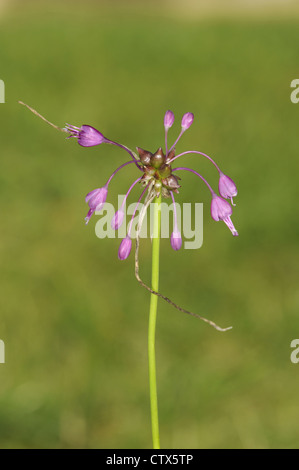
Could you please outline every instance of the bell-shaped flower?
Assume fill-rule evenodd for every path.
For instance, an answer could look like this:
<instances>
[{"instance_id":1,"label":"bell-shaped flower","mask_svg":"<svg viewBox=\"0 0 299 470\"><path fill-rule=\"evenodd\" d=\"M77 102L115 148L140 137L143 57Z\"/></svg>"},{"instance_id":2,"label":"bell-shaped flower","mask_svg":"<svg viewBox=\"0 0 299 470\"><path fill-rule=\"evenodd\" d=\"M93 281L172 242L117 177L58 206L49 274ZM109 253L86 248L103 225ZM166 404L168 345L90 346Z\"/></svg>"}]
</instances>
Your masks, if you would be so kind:
<instances>
[{"instance_id":1,"label":"bell-shaped flower","mask_svg":"<svg viewBox=\"0 0 299 470\"><path fill-rule=\"evenodd\" d=\"M79 128L74 126L68 125L64 128L72 135L68 136L77 138L80 145L84 147L89 147L98 145L109 142L104 136L103 134L93 127L88 125L83 125Z\"/></svg>"},{"instance_id":2,"label":"bell-shaped flower","mask_svg":"<svg viewBox=\"0 0 299 470\"><path fill-rule=\"evenodd\" d=\"M237 196L238 191L236 186L234 182L231 178L220 172L219 184L218 189L219 187L219 192L222 197L226 199L231 199L232 206L236 204L233 204L233 197Z\"/></svg>"},{"instance_id":3,"label":"bell-shaped flower","mask_svg":"<svg viewBox=\"0 0 299 470\"><path fill-rule=\"evenodd\" d=\"M177 251L181 248L182 244L182 238L180 233L178 230L174 230L171 235L171 245L173 249L173 250Z\"/></svg>"},{"instance_id":4,"label":"bell-shaped flower","mask_svg":"<svg viewBox=\"0 0 299 470\"><path fill-rule=\"evenodd\" d=\"M89 221L91 216L92 216L93 212L101 210L105 203L107 197L108 189L107 185L104 186L104 187L96 189L87 194L86 199L85 197L86 204L87 202L90 208L90 209L85 219L86 221L86 225Z\"/></svg>"},{"instance_id":5,"label":"bell-shaped flower","mask_svg":"<svg viewBox=\"0 0 299 470\"><path fill-rule=\"evenodd\" d=\"M131 251L132 246L132 242L131 238L127 235L122 241L119 247L118 253L118 257L120 260L124 260L127 259Z\"/></svg>"},{"instance_id":6,"label":"bell-shaped flower","mask_svg":"<svg viewBox=\"0 0 299 470\"><path fill-rule=\"evenodd\" d=\"M212 218L216 221L223 220L228 227L231 231L234 236L238 236L238 233L235 228L230 218L232 214L232 208L230 204L224 199L213 193L212 197L211 206L211 214Z\"/></svg>"}]
</instances>

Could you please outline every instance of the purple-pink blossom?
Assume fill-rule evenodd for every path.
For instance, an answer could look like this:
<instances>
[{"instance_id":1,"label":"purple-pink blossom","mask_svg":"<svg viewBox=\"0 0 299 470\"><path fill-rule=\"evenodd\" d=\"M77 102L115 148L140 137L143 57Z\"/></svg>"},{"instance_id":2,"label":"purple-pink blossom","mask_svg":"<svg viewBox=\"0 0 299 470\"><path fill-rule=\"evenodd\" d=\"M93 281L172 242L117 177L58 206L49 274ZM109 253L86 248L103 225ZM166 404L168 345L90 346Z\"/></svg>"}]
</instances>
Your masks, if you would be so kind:
<instances>
[{"instance_id":1,"label":"purple-pink blossom","mask_svg":"<svg viewBox=\"0 0 299 470\"><path fill-rule=\"evenodd\" d=\"M181 248L182 244L182 239L181 235L179 231L173 231L171 235L171 245L173 249L173 250L177 251Z\"/></svg>"},{"instance_id":2,"label":"purple-pink blossom","mask_svg":"<svg viewBox=\"0 0 299 470\"><path fill-rule=\"evenodd\" d=\"M118 230L122 224L125 216L124 205L132 190L139 183L142 187L142 192L138 199L126 236L121 242L118 253L119 259L124 260L129 256L132 246L131 230L134 217L139 204L144 196L159 195L162 191L162 197L172 198L174 206L174 224L172 233L170 238L171 246L174 250L179 250L182 246L182 237L179 230L174 198L174 194L178 194L179 190L182 186L177 172L183 171L190 172L200 178L211 193L211 215L214 221L223 220L234 236L239 235L231 220L232 212L233 198L237 196L238 191L235 182L221 170L213 158L200 150L189 150L176 154L175 148L182 136L190 127L194 120L194 114L188 111L184 114L181 121L181 129L172 146L168 147L168 132L174 123L174 114L171 110L167 110L164 116L165 142L165 154L162 146L153 152L136 147L137 153L124 145L106 138L102 133L92 126L86 125L79 127L68 125L63 129L69 133L69 137L76 138L79 144L84 147L96 146L104 143L119 147L130 155L131 160L124 163L117 168L106 181L105 185L88 193L86 200L89 206L89 210L85 219L87 224L93 213L102 209L106 200L109 185L119 171L128 165L134 162L134 167L140 175L131 182L121 206L115 213L111 221L112 228ZM173 161L189 154L199 155L209 160L219 173L218 185L219 195L217 195L210 183L199 173L195 169L184 166L173 168ZM231 204L226 200L230 200Z\"/></svg>"},{"instance_id":3,"label":"purple-pink blossom","mask_svg":"<svg viewBox=\"0 0 299 470\"><path fill-rule=\"evenodd\" d=\"M188 112L183 115L181 123L181 126L184 131L188 129L189 129L192 124L194 120L194 116L193 113Z\"/></svg>"},{"instance_id":4,"label":"purple-pink blossom","mask_svg":"<svg viewBox=\"0 0 299 470\"><path fill-rule=\"evenodd\" d=\"M172 127L172 126L174 122L174 113L172 111L168 110L165 114L164 119L164 124L165 130L167 130Z\"/></svg>"},{"instance_id":5,"label":"purple-pink blossom","mask_svg":"<svg viewBox=\"0 0 299 470\"><path fill-rule=\"evenodd\" d=\"M224 199L220 197L214 193L212 196L211 207L211 215L214 220L217 221L221 220L225 222L225 223L231 231L234 236L238 236L238 233L235 228L230 218L232 214L232 208L230 204Z\"/></svg>"},{"instance_id":6,"label":"purple-pink blossom","mask_svg":"<svg viewBox=\"0 0 299 470\"><path fill-rule=\"evenodd\" d=\"M123 239L120 244L118 252L118 257L120 260L124 260L127 259L131 251L132 245L132 241L130 237L129 236L125 236L127 237Z\"/></svg>"},{"instance_id":7,"label":"purple-pink blossom","mask_svg":"<svg viewBox=\"0 0 299 470\"><path fill-rule=\"evenodd\" d=\"M237 196L238 191L236 185L233 180L229 177L220 172L219 184L218 186L220 195L224 198L227 199L231 199L231 203L233 204L233 200L232 198Z\"/></svg>"},{"instance_id":8,"label":"purple-pink blossom","mask_svg":"<svg viewBox=\"0 0 299 470\"><path fill-rule=\"evenodd\" d=\"M84 147L89 147L99 145L103 143L107 143L108 141L103 135L103 134L93 127L88 125L83 125L79 128L75 126L67 125L65 129L72 134L68 137L73 137L77 138L80 145Z\"/></svg>"},{"instance_id":9,"label":"purple-pink blossom","mask_svg":"<svg viewBox=\"0 0 299 470\"><path fill-rule=\"evenodd\" d=\"M104 186L104 187L96 189L92 191L87 194L85 200L88 204L90 208L89 212L85 218L86 222L86 224L88 223L92 214L96 211L100 211L104 205L105 202L107 197L108 189L107 185Z\"/></svg>"}]
</instances>

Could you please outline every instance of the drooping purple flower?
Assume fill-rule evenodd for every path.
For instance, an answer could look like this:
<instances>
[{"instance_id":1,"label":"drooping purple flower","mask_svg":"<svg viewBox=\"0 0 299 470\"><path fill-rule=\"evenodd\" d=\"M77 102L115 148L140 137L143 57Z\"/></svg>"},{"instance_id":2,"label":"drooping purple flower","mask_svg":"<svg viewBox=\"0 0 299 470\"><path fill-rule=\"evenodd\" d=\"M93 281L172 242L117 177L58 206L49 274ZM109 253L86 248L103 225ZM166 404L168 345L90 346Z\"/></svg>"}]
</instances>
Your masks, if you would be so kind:
<instances>
[{"instance_id":1,"label":"drooping purple flower","mask_svg":"<svg viewBox=\"0 0 299 470\"><path fill-rule=\"evenodd\" d=\"M96 189L92 191L87 194L85 200L88 204L90 208L90 209L85 219L86 220L86 224L88 223L92 215L95 211L100 211L104 205L106 200L108 191L108 188L107 183L104 187Z\"/></svg>"},{"instance_id":2,"label":"drooping purple flower","mask_svg":"<svg viewBox=\"0 0 299 470\"><path fill-rule=\"evenodd\" d=\"M132 246L132 242L131 238L127 235L121 242L118 252L118 257L120 260L124 260L127 259L131 251Z\"/></svg>"},{"instance_id":3,"label":"drooping purple flower","mask_svg":"<svg viewBox=\"0 0 299 470\"><path fill-rule=\"evenodd\" d=\"M184 114L182 118L181 125L182 129L185 131L192 125L194 118L194 117L193 113L188 112Z\"/></svg>"},{"instance_id":4,"label":"drooping purple flower","mask_svg":"<svg viewBox=\"0 0 299 470\"><path fill-rule=\"evenodd\" d=\"M231 202L234 206L233 201L233 197L237 196L238 191L236 185L232 179L221 172L220 171L219 186L219 192L222 197L226 199L231 199Z\"/></svg>"},{"instance_id":5,"label":"drooping purple flower","mask_svg":"<svg viewBox=\"0 0 299 470\"><path fill-rule=\"evenodd\" d=\"M72 135L68 136L77 138L80 145L84 147L89 147L99 145L103 143L108 143L109 141L103 135L103 134L93 127L88 125L83 125L79 128L75 126L68 125L64 128Z\"/></svg>"},{"instance_id":6,"label":"drooping purple flower","mask_svg":"<svg viewBox=\"0 0 299 470\"><path fill-rule=\"evenodd\" d=\"M225 222L225 223L231 231L234 236L238 236L238 233L235 228L230 218L232 214L232 208L231 206L226 200L219 196L214 193L212 194L211 209L211 215L214 220L217 221L221 220Z\"/></svg>"},{"instance_id":7,"label":"drooping purple flower","mask_svg":"<svg viewBox=\"0 0 299 470\"><path fill-rule=\"evenodd\" d=\"M176 230L177 231L173 231L171 235L171 245L173 249L173 250L177 251L181 248L182 244L182 238L180 232Z\"/></svg>"}]
</instances>

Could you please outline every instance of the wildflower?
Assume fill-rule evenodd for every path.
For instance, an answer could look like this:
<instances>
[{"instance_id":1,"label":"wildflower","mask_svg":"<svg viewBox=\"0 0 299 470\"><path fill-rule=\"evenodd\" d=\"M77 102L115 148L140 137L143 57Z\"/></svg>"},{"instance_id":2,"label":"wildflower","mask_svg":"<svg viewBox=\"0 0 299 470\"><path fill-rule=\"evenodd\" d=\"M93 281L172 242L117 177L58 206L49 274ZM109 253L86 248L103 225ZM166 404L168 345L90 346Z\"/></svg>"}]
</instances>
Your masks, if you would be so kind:
<instances>
[{"instance_id":1,"label":"wildflower","mask_svg":"<svg viewBox=\"0 0 299 470\"><path fill-rule=\"evenodd\" d=\"M214 160L205 153L195 150L186 151L176 155L175 148L181 137L190 127L194 120L194 115L188 112L183 115L181 122L181 130L173 145L168 149L168 132L174 122L174 113L168 109L164 117L165 139L165 151L160 147L153 153L137 146L137 154L127 147L105 137L102 133L92 126L86 125L79 127L68 124L63 128L53 124L31 107L20 101L19 103L23 105L54 128L68 134L68 138L75 138L82 147L90 147L105 144L114 145L126 151L130 156L130 160L125 162L114 171L103 186L93 190L86 195L86 202L89 206L89 210L85 219L87 224L93 213L103 208L107 198L109 184L120 170L128 165L133 163L141 174L129 187L121 207L114 215L111 222L113 229L117 230L124 221L124 204L134 186L140 183L143 190L138 200L125 238L121 241L118 252L119 259L124 260L128 258L132 248L132 226L136 211L143 197L145 196L145 203L140 213L136 233L135 268L135 276L140 284L153 294L163 299L180 311L201 319L221 331L225 331L231 328L221 328L213 322L199 315L193 313L180 307L167 297L158 292L158 272L159 264L156 257L159 252L159 237L154 236L155 249L153 249L153 265L152 288L146 285L139 276L138 252L139 248L139 236L143 220L147 209L153 200L159 196L167 198L171 197L174 205L174 227L171 236L171 245L174 250L179 250L182 245L182 238L178 228L174 196L180 187L180 177L175 174L179 171L188 171L199 177L205 184L211 193L212 197L211 206L211 216L216 221L223 220L234 236L239 235L231 221L232 207L226 199L230 199L233 205L233 199L237 194L237 189L233 180L222 172ZM173 161L187 154L194 154L204 156L213 164L219 173L219 180L218 187L220 196L218 196L203 176L192 168L184 167L173 168ZM158 228L160 222L159 199L155 207L156 222ZM155 315L156 306L150 314Z\"/></svg>"},{"instance_id":2,"label":"wildflower","mask_svg":"<svg viewBox=\"0 0 299 470\"><path fill-rule=\"evenodd\" d=\"M229 177L225 175L220 171L219 186L218 185L220 195L224 198L227 199L227 198L231 199L232 206L236 204L233 204L233 197L237 196L237 189L235 184L233 180Z\"/></svg>"},{"instance_id":3,"label":"wildflower","mask_svg":"<svg viewBox=\"0 0 299 470\"><path fill-rule=\"evenodd\" d=\"M114 171L103 186L94 190L87 194L86 201L90 207L85 219L87 224L93 213L102 209L107 197L109 184L117 173L123 168L132 163L142 173L130 186L123 201L121 208L115 213L111 222L112 228L116 230L120 227L124 219L124 204L134 186L139 182L144 188L136 206L126 238L122 241L119 251L119 259L127 259L131 250L131 231L133 219L138 206L144 194L148 191L147 201L152 200L154 195L158 196L161 192L163 197L167 198L172 197L175 209L174 195L180 187L177 171L187 171L196 175L205 183L212 195L211 206L211 215L214 221L223 220L234 236L239 235L231 221L232 207L225 199L229 199L234 206L233 199L238 193L236 185L232 179L224 173L210 156L198 150L189 150L176 155L175 147L184 133L189 129L194 120L194 115L190 111L184 114L181 121L181 130L173 145L168 150L168 132L174 122L174 115L172 111L167 110L164 117L165 139L165 151L160 147L153 153L136 146L137 154L126 146L106 138L102 133L92 126L86 125L79 127L67 124L62 129L49 121L35 110L21 101L20 103L56 129L69 134L67 138L76 138L80 146L89 147L100 145L104 143L116 146L124 150L129 154L131 159L120 166ZM201 155L206 158L212 163L219 173L218 187L220 196L218 196L203 176L192 168L184 167L173 168L173 163L176 159L189 154ZM174 250L181 249L182 239L177 227L176 212L174 228L171 237L171 245Z\"/></svg>"},{"instance_id":4,"label":"wildflower","mask_svg":"<svg viewBox=\"0 0 299 470\"><path fill-rule=\"evenodd\" d=\"M174 122L174 115L172 111L168 110L165 114L164 119L164 123L165 131L168 131L169 128L171 128Z\"/></svg>"},{"instance_id":5,"label":"wildflower","mask_svg":"<svg viewBox=\"0 0 299 470\"><path fill-rule=\"evenodd\" d=\"M89 147L99 145L103 143L107 143L109 142L98 130L91 126L86 125L82 125L81 128L75 127L77 126L66 125L65 130L70 133L69 138L76 137L80 146Z\"/></svg>"},{"instance_id":6,"label":"wildflower","mask_svg":"<svg viewBox=\"0 0 299 470\"><path fill-rule=\"evenodd\" d=\"M212 218L216 221L223 220L228 227L231 231L234 236L238 236L238 233L235 228L230 218L230 217L232 213L232 208L228 202L214 193L212 194L211 209L211 214Z\"/></svg>"},{"instance_id":7,"label":"wildflower","mask_svg":"<svg viewBox=\"0 0 299 470\"><path fill-rule=\"evenodd\" d=\"M194 118L194 114L189 112L185 114L184 115L181 122L181 126L184 131L186 131L192 125Z\"/></svg>"},{"instance_id":8,"label":"wildflower","mask_svg":"<svg viewBox=\"0 0 299 470\"><path fill-rule=\"evenodd\" d=\"M89 205L90 209L85 219L87 225L92 215L96 211L100 211L103 207L106 200L108 191L108 187L111 181L114 177L118 171L129 164L133 163L133 161L128 161L116 169L109 178L106 183L102 188L96 189L87 194L85 200Z\"/></svg>"},{"instance_id":9,"label":"wildflower","mask_svg":"<svg viewBox=\"0 0 299 470\"><path fill-rule=\"evenodd\" d=\"M174 250L179 250L182 245L182 238L177 226L177 218L175 208L174 194L179 192L180 184L180 179L176 172L181 171L188 171L199 177L205 184L211 193L211 215L214 221L223 220L234 236L239 235L231 221L232 207L225 199L230 199L233 205L233 199L237 194L237 187L231 178L224 174L214 160L205 153L195 150L186 151L176 155L175 150L176 145L186 130L190 128L194 120L193 113L188 112L183 115L181 122L181 132L169 150L167 145L168 133L174 122L174 115L172 111L167 110L164 117L165 139L165 154L161 146L154 153L136 146L137 153L122 145L107 138L99 131L93 127L85 125L78 127L67 125L64 130L69 133L69 137L77 138L79 145L87 147L98 145L105 143L117 146L129 153L131 160L124 163L113 172L103 187L93 191L86 196L90 209L86 218L87 224L94 211L101 209L106 201L109 184L119 170L131 163L135 163L138 170L142 172L142 176L138 177L130 186L120 208L114 215L111 222L112 228L116 230L120 227L124 219L124 205L134 186L140 183L144 189L137 203L126 238L122 240L119 250L119 259L125 259L129 256L131 249L131 228L137 207L146 191L159 195L161 191L164 198L172 198L174 206L174 227L171 237L171 245ZM178 158L188 154L196 154L206 157L215 167L219 174L219 180L218 187L220 196L219 197L203 176L193 169L186 167L179 167L173 168L173 162Z\"/></svg>"},{"instance_id":10,"label":"wildflower","mask_svg":"<svg viewBox=\"0 0 299 470\"><path fill-rule=\"evenodd\" d=\"M86 224L88 223L93 212L101 210L106 200L108 191L108 187L107 183L104 187L96 189L87 194L86 199L85 197L86 204L87 202L90 208L90 209L85 219L86 220Z\"/></svg>"},{"instance_id":11,"label":"wildflower","mask_svg":"<svg viewBox=\"0 0 299 470\"><path fill-rule=\"evenodd\" d=\"M171 245L173 249L174 250L176 251L180 249L182 245L182 238L180 232L176 231L173 231L171 235Z\"/></svg>"},{"instance_id":12,"label":"wildflower","mask_svg":"<svg viewBox=\"0 0 299 470\"><path fill-rule=\"evenodd\" d=\"M123 239L120 245L118 252L118 256L120 260L124 260L127 259L131 251L132 245L132 241L130 237L129 236L125 236L127 237Z\"/></svg>"}]
</instances>

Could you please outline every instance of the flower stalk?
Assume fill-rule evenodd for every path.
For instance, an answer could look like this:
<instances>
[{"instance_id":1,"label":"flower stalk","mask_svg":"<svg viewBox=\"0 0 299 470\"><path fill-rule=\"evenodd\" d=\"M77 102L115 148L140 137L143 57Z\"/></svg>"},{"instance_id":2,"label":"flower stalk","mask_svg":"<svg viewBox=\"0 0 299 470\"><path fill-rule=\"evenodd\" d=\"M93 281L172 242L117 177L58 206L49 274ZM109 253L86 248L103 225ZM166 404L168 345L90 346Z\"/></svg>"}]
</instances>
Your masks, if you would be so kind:
<instances>
[{"instance_id":1,"label":"flower stalk","mask_svg":"<svg viewBox=\"0 0 299 470\"><path fill-rule=\"evenodd\" d=\"M149 318L148 337L148 350L149 372L150 405L151 415L152 434L153 446L154 449L160 449L159 427L158 412L157 387L156 382L156 368L155 345L156 322L157 316L157 310L158 298L155 294L151 293ZM161 193L154 199L154 217L152 247L152 280L151 282L152 290L157 292L159 289L159 267L160 245L161 219Z\"/></svg>"}]
</instances>

